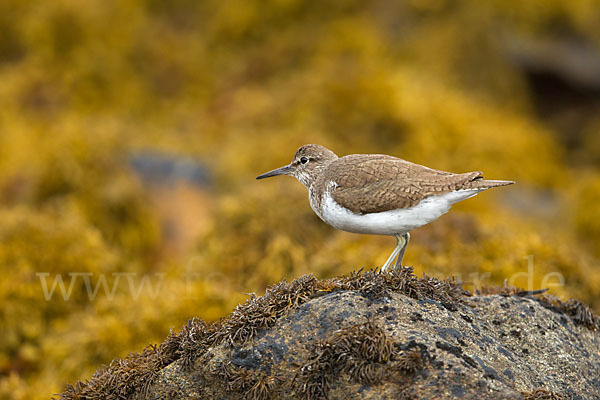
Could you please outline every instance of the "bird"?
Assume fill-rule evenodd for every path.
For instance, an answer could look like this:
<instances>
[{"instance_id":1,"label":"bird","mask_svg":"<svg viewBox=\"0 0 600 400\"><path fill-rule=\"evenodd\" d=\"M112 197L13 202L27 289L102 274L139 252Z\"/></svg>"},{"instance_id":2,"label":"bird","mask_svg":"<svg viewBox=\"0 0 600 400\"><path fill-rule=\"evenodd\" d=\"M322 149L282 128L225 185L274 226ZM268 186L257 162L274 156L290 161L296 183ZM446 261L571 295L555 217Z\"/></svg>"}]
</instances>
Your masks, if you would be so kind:
<instances>
[{"instance_id":1,"label":"bird","mask_svg":"<svg viewBox=\"0 0 600 400\"><path fill-rule=\"evenodd\" d=\"M454 173L434 169L389 155L379 154L353 154L339 157L332 151L318 144L307 144L298 148L290 164L259 175L256 180L282 175L293 176L308 189L310 207L322 221L338 229L352 233L395 236L396 247L381 268L382 272L388 271L395 259L394 270L402 267L403 257L410 238L409 232L435 220L450 210L452 205L491 188L510 185L516 182L507 180L485 180L481 171Z\"/></svg>"}]
</instances>

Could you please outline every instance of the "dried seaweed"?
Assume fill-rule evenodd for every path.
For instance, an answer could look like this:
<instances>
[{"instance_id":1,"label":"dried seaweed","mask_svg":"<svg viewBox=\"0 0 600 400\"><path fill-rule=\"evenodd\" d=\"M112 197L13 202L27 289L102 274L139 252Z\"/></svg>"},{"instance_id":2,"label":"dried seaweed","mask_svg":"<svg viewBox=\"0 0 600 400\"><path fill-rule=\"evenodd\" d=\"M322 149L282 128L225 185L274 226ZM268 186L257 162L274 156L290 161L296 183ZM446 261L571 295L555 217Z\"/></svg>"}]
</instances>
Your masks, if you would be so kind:
<instances>
[{"instance_id":1,"label":"dried seaweed","mask_svg":"<svg viewBox=\"0 0 600 400\"><path fill-rule=\"evenodd\" d=\"M397 368L401 371L407 373L413 373L422 368L424 363L421 351L419 348L411 348L413 349L408 349L402 352L399 356L395 357L395 359L397 362Z\"/></svg>"},{"instance_id":2,"label":"dried seaweed","mask_svg":"<svg viewBox=\"0 0 600 400\"><path fill-rule=\"evenodd\" d=\"M213 335L212 340L217 343L227 342L231 344L247 342L253 338L259 330L269 328L274 325L278 318L289 309L307 301L314 292L318 281L311 275L306 275L288 284L285 280L268 288L264 296L259 297L252 295L245 303L238 305L228 317L218 322L219 330Z\"/></svg>"},{"instance_id":3,"label":"dried seaweed","mask_svg":"<svg viewBox=\"0 0 600 400\"><path fill-rule=\"evenodd\" d=\"M475 292L478 295L491 295L514 296L518 296L520 297L536 295L545 293L548 289L532 290L525 290L521 288L507 285L507 280L505 280L503 286L489 285L485 285L481 287L476 289Z\"/></svg>"},{"instance_id":4,"label":"dried seaweed","mask_svg":"<svg viewBox=\"0 0 600 400\"><path fill-rule=\"evenodd\" d=\"M113 360L109 365L102 368L88 381L77 382L75 386L69 385L61 395L60 399L83 399L90 400L111 398L122 399L137 393L147 394L150 386L160 370L170 363L171 359L163 350L162 346L149 345L140 353L132 353L123 359Z\"/></svg>"},{"instance_id":5,"label":"dried seaweed","mask_svg":"<svg viewBox=\"0 0 600 400\"><path fill-rule=\"evenodd\" d=\"M414 273L412 267L404 267L399 269L383 273L376 269L365 271L361 270L352 272L349 276L342 276L317 282L318 288L325 291L346 290L358 291L374 298L386 296L391 292L401 293L417 300L428 298L451 304L461 302L465 296L470 296L469 292L462 288L462 285L453 278L441 280L424 275L423 278L418 278Z\"/></svg>"},{"instance_id":6,"label":"dried seaweed","mask_svg":"<svg viewBox=\"0 0 600 400\"><path fill-rule=\"evenodd\" d=\"M521 392L523 400L560 400L567 399L563 395L546 390L542 389L538 389L533 392Z\"/></svg>"},{"instance_id":7,"label":"dried seaweed","mask_svg":"<svg viewBox=\"0 0 600 400\"><path fill-rule=\"evenodd\" d=\"M296 378L300 390L307 399L321 399L326 398L332 382L341 374L346 374L351 381L363 384L376 384L382 379L383 365L390 360L393 347L390 339L386 333L374 323L372 319L362 323L353 325L333 333L329 338L316 342L310 351L312 355L300 369Z\"/></svg>"},{"instance_id":8,"label":"dried seaweed","mask_svg":"<svg viewBox=\"0 0 600 400\"><path fill-rule=\"evenodd\" d=\"M576 299L572 299L564 302L557 297L550 295L543 295L538 297L538 301L544 306L551 309L557 309L570 317L575 324L584 326L589 329L594 330L600 329L600 319L587 305Z\"/></svg>"},{"instance_id":9,"label":"dried seaweed","mask_svg":"<svg viewBox=\"0 0 600 400\"><path fill-rule=\"evenodd\" d=\"M218 369L213 373L225 382L229 393L236 393L240 395L245 399L256 400L268 400L271 396L278 380L275 376L268 375L263 371L256 371L252 369L235 366L229 361L219 363Z\"/></svg>"},{"instance_id":10,"label":"dried seaweed","mask_svg":"<svg viewBox=\"0 0 600 400\"><path fill-rule=\"evenodd\" d=\"M194 318L189 320L187 325L183 327L179 334L175 335L178 337L178 346L175 351L176 358L181 360L182 366L186 369L191 368L198 357L207 348L211 345L210 338L210 334L214 333L215 325L209 325L205 322L197 318ZM166 343L170 343L168 337ZM171 337L176 336L172 334Z\"/></svg>"}]
</instances>

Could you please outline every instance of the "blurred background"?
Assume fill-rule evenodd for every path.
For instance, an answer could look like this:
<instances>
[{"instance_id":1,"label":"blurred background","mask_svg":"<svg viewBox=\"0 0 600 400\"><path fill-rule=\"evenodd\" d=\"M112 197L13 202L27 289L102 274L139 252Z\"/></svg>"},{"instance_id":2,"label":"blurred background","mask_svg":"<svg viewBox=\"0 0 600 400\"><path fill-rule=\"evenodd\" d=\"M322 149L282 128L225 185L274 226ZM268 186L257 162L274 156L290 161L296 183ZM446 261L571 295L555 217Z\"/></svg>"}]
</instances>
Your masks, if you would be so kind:
<instances>
[{"instance_id":1,"label":"blurred background","mask_svg":"<svg viewBox=\"0 0 600 400\"><path fill-rule=\"evenodd\" d=\"M386 153L454 173L482 169L488 178L517 180L517 185L491 191L460 204L435 223L414 232L404 260L420 274L459 277L471 291L475 285L502 284L507 277L523 288L554 284L551 293L565 298L576 297L600 311L600 3L594 0L462 1L439 0L310 2L297 0L171 0L42 0L34 2L2 0L0 12L0 399L42 399L61 391L66 383L89 378L101 364L164 339L171 329L178 330L193 315L212 322L224 316L251 292L262 293L267 285L309 273L326 277L383 264L396 242L391 238L341 233L321 222L309 208L305 187L288 177L256 182L256 175L288 163L299 145L319 142L341 155L352 153ZM72 291L64 300L57 277ZM46 300L43 283L57 291Z\"/></svg>"}]
</instances>

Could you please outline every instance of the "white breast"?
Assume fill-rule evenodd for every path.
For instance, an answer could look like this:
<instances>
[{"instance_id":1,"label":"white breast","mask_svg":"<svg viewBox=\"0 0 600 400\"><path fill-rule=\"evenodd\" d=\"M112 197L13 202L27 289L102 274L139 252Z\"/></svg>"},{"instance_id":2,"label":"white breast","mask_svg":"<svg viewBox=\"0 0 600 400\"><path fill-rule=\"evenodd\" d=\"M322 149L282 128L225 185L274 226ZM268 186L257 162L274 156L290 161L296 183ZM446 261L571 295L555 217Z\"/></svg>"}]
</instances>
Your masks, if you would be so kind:
<instances>
[{"instance_id":1,"label":"white breast","mask_svg":"<svg viewBox=\"0 0 600 400\"><path fill-rule=\"evenodd\" d=\"M457 191L435 196L431 196L421 201L418 205L404 209L399 209L376 213L362 214L356 214L336 203L328 191L323 200L320 212L315 210L324 221L338 229L355 233L387 235L402 234L429 223L438 218L449 210L452 204L478 194L483 189L471 189Z\"/></svg>"}]
</instances>

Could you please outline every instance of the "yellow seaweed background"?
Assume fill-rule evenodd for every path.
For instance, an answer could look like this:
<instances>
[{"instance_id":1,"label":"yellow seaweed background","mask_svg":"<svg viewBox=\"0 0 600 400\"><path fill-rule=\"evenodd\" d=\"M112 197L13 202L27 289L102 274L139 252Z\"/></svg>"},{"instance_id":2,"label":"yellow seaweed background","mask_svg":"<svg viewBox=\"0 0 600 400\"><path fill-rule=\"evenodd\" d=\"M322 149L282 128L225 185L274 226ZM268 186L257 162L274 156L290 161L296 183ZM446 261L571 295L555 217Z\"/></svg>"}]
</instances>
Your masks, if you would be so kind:
<instances>
[{"instance_id":1,"label":"yellow seaweed background","mask_svg":"<svg viewBox=\"0 0 600 400\"><path fill-rule=\"evenodd\" d=\"M516 273L528 271L528 260L533 260L531 283L523 276L513 283L538 289L550 272L564 276L564 286L551 287L554 295L579 298L600 311L600 171L600 114L591 114L579 123L580 141L566 146L568 133L538 115L524 72L504 52L506 37L547 38L568 34L586 39L596 51L600 45L600 4L593 0L476 1L418 0L391 2L268 0L195 1L191 0L42 0L34 2L3 0L0 11L0 399L43 399L61 391L66 383L89 378L100 365L161 340L193 316L212 321L224 316L251 292L262 293L267 285L311 272L322 278L382 264L393 248L393 239L341 233L319 221L309 208L304 187L288 177L256 182L254 176L288 163L299 144L320 142L342 155L356 152L392 154L433 167L458 172L482 169L489 178L517 180L518 184L486 193L458 205L437 222L414 232L404 261L421 273L442 276L453 274L468 284L501 284ZM132 169L131 156L149 150L200 161L212 176L212 183L201 188L184 182L148 184ZM61 275L68 286L70 273L87 274L94 288L104 276L111 285L117 274L125 274L113 294L100 291L91 300L80 274L67 301L57 292L47 301L41 284ZM137 286L146 277L155 290L132 291L126 276Z\"/></svg>"}]
</instances>

